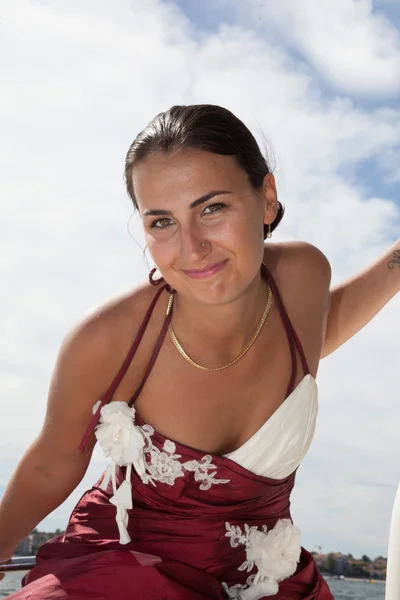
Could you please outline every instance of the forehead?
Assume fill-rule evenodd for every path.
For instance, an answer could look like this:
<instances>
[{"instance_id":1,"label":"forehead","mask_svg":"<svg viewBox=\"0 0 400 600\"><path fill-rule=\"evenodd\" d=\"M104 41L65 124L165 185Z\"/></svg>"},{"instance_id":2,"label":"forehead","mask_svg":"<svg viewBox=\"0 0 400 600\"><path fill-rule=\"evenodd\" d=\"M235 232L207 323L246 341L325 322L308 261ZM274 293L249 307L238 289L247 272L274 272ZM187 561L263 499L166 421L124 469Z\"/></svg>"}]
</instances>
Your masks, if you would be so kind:
<instances>
[{"instance_id":1,"label":"forehead","mask_svg":"<svg viewBox=\"0 0 400 600\"><path fill-rule=\"evenodd\" d=\"M233 156L225 156L198 150L190 151L180 151L169 155L161 153L151 155L134 167L132 173L134 190L140 210L157 207L164 202L179 200L190 202L211 190L224 189L233 191L250 186L246 172L241 169Z\"/></svg>"}]
</instances>

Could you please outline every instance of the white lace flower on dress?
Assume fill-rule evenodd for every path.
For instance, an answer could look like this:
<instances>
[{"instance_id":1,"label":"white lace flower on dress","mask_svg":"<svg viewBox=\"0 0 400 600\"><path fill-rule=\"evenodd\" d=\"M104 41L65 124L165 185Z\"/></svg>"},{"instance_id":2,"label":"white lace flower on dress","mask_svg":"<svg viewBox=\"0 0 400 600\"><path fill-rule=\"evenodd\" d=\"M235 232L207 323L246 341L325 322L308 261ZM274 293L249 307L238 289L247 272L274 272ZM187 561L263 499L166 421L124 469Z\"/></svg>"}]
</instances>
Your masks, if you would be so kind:
<instances>
[{"instance_id":1,"label":"white lace flower on dress","mask_svg":"<svg viewBox=\"0 0 400 600\"><path fill-rule=\"evenodd\" d=\"M154 433L154 429L148 425L138 426L146 441L146 445L144 449L146 460L145 464L146 472L142 479L144 483L151 483L156 486L156 481L170 485L174 485L176 479L184 476L185 472L193 472L195 481L200 482L199 488L203 491L210 489L215 484L225 484L231 481L228 479L216 479L216 466L211 463L212 459L210 455L203 456L201 460L192 460L181 463L178 459L182 458L181 454L176 454L176 444L170 440L165 440L161 451L152 441L152 437Z\"/></svg>"},{"instance_id":2,"label":"white lace flower on dress","mask_svg":"<svg viewBox=\"0 0 400 600\"><path fill-rule=\"evenodd\" d=\"M231 547L237 547L240 543L246 546L246 561L237 569L250 571L256 565L258 572L247 579L247 586L243 586L240 592L237 588L228 591L238 595L232 596L246 600L258 600L266 596L277 595L279 587L278 583L294 574L300 557L301 549L299 529L295 527L289 519L281 519L276 524L274 528L268 531L266 525L262 526L262 532L256 526L249 527L246 523L244 534L239 526L234 526L226 523L227 535L230 539Z\"/></svg>"},{"instance_id":3,"label":"white lace flower on dress","mask_svg":"<svg viewBox=\"0 0 400 600\"><path fill-rule=\"evenodd\" d=\"M176 452L176 446L171 440L166 440L164 443L162 452L154 448L150 450L150 461L147 465L147 470L149 474L149 479L154 485L154 481L158 481L173 486L176 478L185 476L182 465L177 459L182 457L174 452Z\"/></svg>"},{"instance_id":4,"label":"white lace flower on dress","mask_svg":"<svg viewBox=\"0 0 400 600\"><path fill-rule=\"evenodd\" d=\"M266 533L259 531L251 531L249 535L249 542L246 551L247 561L253 561L258 569L258 574L256 578L268 579L274 581L279 582L295 573L300 556L301 547L300 544L300 533L299 529L295 527L289 519L281 519L276 523L275 527Z\"/></svg>"},{"instance_id":5,"label":"white lace flower on dress","mask_svg":"<svg viewBox=\"0 0 400 600\"><path fill-rule=\"evenodd\" d=\"M230 483L229 479L216 479L217 467L212 464L212 457L209 455L204 455L200 461L194 460L185 462L184 465L185 469L194 473L194 480L200 482L199 488L204 491L209 490L213 484L221 484Z\"/></svg>"},{"instance_id":6,"label":"white lace flower on dress","mask_svg":"<svg viewBox=\"0 0 400 600\"><path fill-rule=\"evenodd\" d=\"M132 508L131 471L133 465L141 478L145 476L145 467L144 454L145 440L140 430L135 424L135 409L128 406L125 402L113 401L101 408L99 423L94 432L106 458L111 458L111 462L106 471L99 489L106 490L111 478L114 494L109 501L117 507L116 519L120 536L120 544L126 544L131 541L127 528L128 524L128 510ZM126 466L126 478L117 490L116 481L116 467ZM92 408L95 414L99 406L99 402Z\"/></svg>"},{"instance_id":7,"label":"white lace flower on dress","mask_svg":"<svg viewBox=\"0 0 400 600\"><path fill-rule=\"evenodd\" d=\"M124 466L133 463L141 463L144 471L144 452L145 440L140 430L135 424L135 416L136 412L134 407L130 407L124 402L118 401L114 401L102 407L101 412L101 418L95 432L96 437L103 451L105 457L109 457L120 466ZM99 403L94 406L93 413L97 410Z\"/></svg>"}]
</instances>

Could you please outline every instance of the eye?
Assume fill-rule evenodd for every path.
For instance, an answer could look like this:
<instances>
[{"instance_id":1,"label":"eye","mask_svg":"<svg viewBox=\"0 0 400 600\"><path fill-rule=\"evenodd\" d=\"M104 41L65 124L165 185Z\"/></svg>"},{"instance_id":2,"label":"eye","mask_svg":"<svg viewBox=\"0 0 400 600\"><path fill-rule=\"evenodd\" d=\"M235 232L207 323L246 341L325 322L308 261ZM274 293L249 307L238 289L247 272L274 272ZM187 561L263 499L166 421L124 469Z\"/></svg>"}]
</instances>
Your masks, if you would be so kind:
<instances>
[{"instance_id":1,"label":"eye","mask_svg":"<svg viewBox=\"0 0 400 600\"><path fill-rule=\"evenodd\" d=\"M204 211L203 209L203 214L209 214L214 213L224 208L226 206L222 203L216 203L205 207Z\"/></svg>"},{"instance_id":2,"label":"eye","mask_svg":"<svg viewBox=\"0 0 400 600\"><path fill-rule=\"evenodd\" d=\"M172 219L165 217L160 219L154 220L151 224L151 228L158 228L163 229L168 227L172 225L173 223Z\"/></svg>"}]
</instances>

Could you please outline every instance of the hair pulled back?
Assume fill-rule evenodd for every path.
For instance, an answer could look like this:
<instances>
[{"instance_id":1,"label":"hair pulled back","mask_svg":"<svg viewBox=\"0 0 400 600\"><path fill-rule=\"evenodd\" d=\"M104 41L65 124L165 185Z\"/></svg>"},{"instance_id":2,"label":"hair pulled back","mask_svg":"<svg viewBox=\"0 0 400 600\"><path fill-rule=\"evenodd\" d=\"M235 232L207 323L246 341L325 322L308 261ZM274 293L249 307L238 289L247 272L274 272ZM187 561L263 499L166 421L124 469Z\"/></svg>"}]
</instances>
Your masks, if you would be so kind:
<instances>
[{"instance_id":1,"label":"hair pulled back","mask_svg":"<svg viewBox=\"0 0 400 600\"><path fill-rule=\"evenodd\" d=\"M157 115L136 138L131 145L126 155L124 177L128 193L135 207L138 208L133 185L132 174L133 167L145 159L148 155L161 152L166 154L181 150L197 149L221 155L234 156L239 166L247 173L251 184L256 190L261 189L265 175L271 172L267 161L261 152L256 140L245 124L230 111L220 106L207 104L179 105ZM275 229L283 217L284 211L282 204L278 201L278 213L271 226L271 232ZM264 226L264 238L268 227Z\"/></svg>"}]
</instances>

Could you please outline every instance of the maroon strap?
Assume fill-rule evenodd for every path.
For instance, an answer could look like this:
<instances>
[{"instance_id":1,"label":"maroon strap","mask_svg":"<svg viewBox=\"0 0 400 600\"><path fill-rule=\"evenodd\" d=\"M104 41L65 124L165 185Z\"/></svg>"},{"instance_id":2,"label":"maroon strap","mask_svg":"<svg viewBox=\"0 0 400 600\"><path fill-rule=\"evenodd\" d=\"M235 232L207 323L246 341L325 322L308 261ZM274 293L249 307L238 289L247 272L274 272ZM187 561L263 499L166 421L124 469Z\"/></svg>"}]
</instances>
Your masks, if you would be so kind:
<instances>
[{"instance_id":1,"label":"maroon strap","mask_svg":"<svg viewBox=\"0 0 400 600\"><path fill-rule=\"evenodd\" d=\"M162 328L150 360L147 367L144 375L140 384L135 393L129 402L129 406L133 405L143 388L152 369L155 363L164 340L170 324L172 316L172 310L166 317Z\"/></svg>"},{"instance_id":2,"label":"maroon strap","mask_svg":"<svg viewBox=\"0 0 400 600\"><path fill-rule=\"evenodd\" d=\"M165 283L156 293L149 306L135 338L129 351L119 370L102 399L88 426L84 435L78 447L80 452L84 452L88 442L100 418L100 412L102 407L110 401L123 378L132 360L135 355L146 329L155 306L161 294L168 286ZM139 390L141 390L155 361L167 330L170 319L170 316L166 318L150 362L145 373L144 379L140 385Z\"/></svg>"},{"instance_id":3,"label":"maroon strap","mask_svg":"<svg viewBox=\"0 0 400 600\"><path fill-rule=\"evenodd\" d=\"M271 288L274 297L277 303L278 308L286 333L289 345L292 365L292 371L290 381L288 387L286 396L290 394L293 391L297 375L297 368L296 347L299 353L302 365L303 371L305 375L309 373L309 369L303 348L286 311L283 301L278 288L271 274L263 263L262 269Z\"/></svg>"},{"instance_id":4,"label":"maroon strap","mask_svg":"<svg viewBox=\"0 0 400 600\"><path fill-rule=\"evenodd\" d=\"M305 354L303 348L295 330L293 326L290 321L290 324L294 341L298 350L303 369L304 375L309 374L310 372Z\"/></svg>"}]
</instances>

